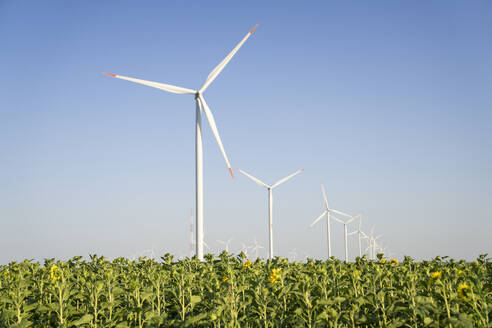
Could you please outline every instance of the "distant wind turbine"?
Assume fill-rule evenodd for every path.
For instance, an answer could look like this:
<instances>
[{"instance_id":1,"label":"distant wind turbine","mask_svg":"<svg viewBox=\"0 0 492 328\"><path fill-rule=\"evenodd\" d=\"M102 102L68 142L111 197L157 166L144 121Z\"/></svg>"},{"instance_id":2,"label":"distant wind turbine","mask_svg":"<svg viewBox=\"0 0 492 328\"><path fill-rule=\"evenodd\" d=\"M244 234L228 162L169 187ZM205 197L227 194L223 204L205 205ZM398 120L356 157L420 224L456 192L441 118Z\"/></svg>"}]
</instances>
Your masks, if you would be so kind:
<instances>
[{"instance_id":1,"label":"distant wind turbine","mask_svg":"<svg viewBox=\"0 0 492 328\"><path fill-rule=\"evenodd\" d=\"M334 213L348 217L351 217L351 215L338 211L339 210L330 209L328 203L324 186L322 183L321 186L326 210L314 221L313 221L309 227L312 228L318 221L322 219L325 214L327 218L327 235L328 253L328 257L329 259L332 255L331 250L331 246L330 217L330 213Z\"/></svg>"},{"instance_id":2,"label":"distant wind turbine","mask_svg":"<svg viewBox=\"0 0 492 328\"><path fill-rule=\"evenodd\" d=\"M350 217L352 218L346 221L343 221L340 219L334 216L333 215L333 219L334 219L338 222L343 224L344 226L344 231L345 249L345 262L348 262L348 252L347 229L347 225L355 219L355 217Z\"/></svg>"},{"instance_id":3,"label":"distant wind turbine","mask_svg":"<svg viewBox=\"0 0 492 328\"><path fill-rule=\"evenodd\" d=\"M240 169L238 169L240 172L261 186L266 187L268 191L269 203L269 258L273 260L273 236L272 213L273 202L272 195L272 190L276 187L292 178L303 171L305 169L301 169L290 175L278 181L270 186L261 181L257 178L251 175Z\"/></svg>"},{"instance_id":4,"label":"distant wind turbine","mask_svg":"<svg viewBox=\"0 0 492 328\"><path fill-rule=\"evenodd\" d=\"M265 248L259 244L258 243L256 239L256 236L254 239L254 246L253 244L252 249L255 253L255 258L256 256L255 260L256 259L259 257L259 253L258 250L262 248Z\"/></svg>"},{"instance_id":5,"label":"distant wind turbine","mask_svg":"<svg viewBox=\"0 0 492 328\"><path fill-rule=\"evenodd\" d=\"M232 238L229 238L227 241L217 240L217 242L224 245L225 247L226 252L229 253L229 245L232 240Z\"/></svg>"},{"instance_id":6,"label":"distant wind turbine","mask_svg":"<svg viewBox=\"0 0 492 328\"><path fill-rule=\"evenodd\" d=\"M362 257L361 240L362 235L363 237L363 233L361 229L362 215L363 214L360 214L356 217L359 217L359 222L358 229L349 233L348 235L358 234L358 241L359 253L359 257Z\"/></svg>"},{"instance_id":7,"label":"distant wind turbine","mask_svg":"<svg viewBox=\"0 0 492 328\"><path fill-rule=\"evenodd\" d=\"M196 125L195 123L196 133L195 147L196 155L196 254L201 262L203 259L203 168L202 145L202 127L201 123L203 110L223 156L232 177L234 177L230 164L217 129L214 117L203 96L204 92L226 66L240 48L251 35L258 25L256 25L239 43L214 69L208 76L200 89L196 90L184 88L172 85L143 80L109 73L103 73L109 76L141 84L177 94L193 94L196 102Z\"/></svg>"}]
</instances>

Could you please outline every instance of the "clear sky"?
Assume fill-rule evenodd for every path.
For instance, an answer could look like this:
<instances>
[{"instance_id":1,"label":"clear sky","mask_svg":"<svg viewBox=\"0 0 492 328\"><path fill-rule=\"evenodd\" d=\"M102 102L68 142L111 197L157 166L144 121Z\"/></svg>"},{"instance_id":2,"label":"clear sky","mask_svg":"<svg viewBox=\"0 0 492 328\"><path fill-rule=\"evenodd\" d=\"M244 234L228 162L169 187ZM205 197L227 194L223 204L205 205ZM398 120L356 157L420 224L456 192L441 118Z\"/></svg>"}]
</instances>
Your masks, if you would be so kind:
<instances>
[{"instance_id":1,"label":"clear sky","mask_svg":"<svg viewBox=\"0 0 492 328\"><path fill-rule=\"evenodd\" d=\"M321 222L310 230L307 226L324 210L319 182L325 183L331 207L353 214L364 213L363 230L382 234L381 240L395 256L409 255L419 259L443 255L468 259L492 251L492 216L489 207L492 194L492 1L349 1L216 1L0 1L0 217L2 229L0 263L27 258L66 258L97 253L108 257L129 256L153 248L158 255L168 252L181 256L189 254L190 211L194 206L194 97L173 94L101 75L107 72L198 89L209 73L256 23L258 28L204 95L214 114L227 153L234 168L241 168L270 184L302 167L306 171L273 191L275 255L326 258L326 222ZM204 219L205 239L215 252L221 247L215 240L232 238L233 252L254 239L267 246L267 191L238 173L232 180L212 134L204 118ZM336 222L332 224L333 254L343 257L343 227ZM356 238L350 238L349 257L357 255Z\"/></svg>"}]
</instances>

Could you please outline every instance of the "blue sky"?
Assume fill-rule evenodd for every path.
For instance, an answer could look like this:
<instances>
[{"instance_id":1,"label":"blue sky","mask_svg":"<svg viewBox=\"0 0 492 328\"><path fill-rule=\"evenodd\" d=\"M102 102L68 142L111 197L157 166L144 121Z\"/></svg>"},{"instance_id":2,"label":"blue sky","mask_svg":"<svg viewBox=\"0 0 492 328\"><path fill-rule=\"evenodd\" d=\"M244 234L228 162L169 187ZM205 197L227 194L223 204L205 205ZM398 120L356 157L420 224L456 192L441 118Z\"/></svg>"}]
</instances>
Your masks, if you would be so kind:
<instances>
[{"instance_id":1,"label":"blue sky","mask_svg":"<svg viewBox=\"0 0 492 328\"><path fill-rule=\"evenodd\" d=\"M470 259L492 250L492 219L488 206L492 192L492 101L490 89L492 84L492 5L489 1L365 2L309 2L288 1L249 2L107 1L66 2L0 1L0 216L2 224L0 263L27 258L68 257L98 253L109 257L128 256L152 248L158 253L189 254L189 214L194 205L194 102L192 96L178 95L102 76L102 71L197 89L208 74L256 23L259 27L204 95L214 114L230 162L270 184L302 167L306 171L274 191L274 238L276 255L286 256L295 249L298 256L326 257L325 223L306 228L323 210L320 182L325 183L331 207L355 214L364 213L363 230L383 234L382 241L395 256L410 255L419 259L442 255ZM205 240L218 251L217 239L232 238L233 251L256 238L262 245L267 246L267 192L243 176L231 179L208 124L204 129ZM333 223L333 255L343 257L343 226ZM355 237L349 244L351 258L357 254Z\"/></svg>"}]
</instances>

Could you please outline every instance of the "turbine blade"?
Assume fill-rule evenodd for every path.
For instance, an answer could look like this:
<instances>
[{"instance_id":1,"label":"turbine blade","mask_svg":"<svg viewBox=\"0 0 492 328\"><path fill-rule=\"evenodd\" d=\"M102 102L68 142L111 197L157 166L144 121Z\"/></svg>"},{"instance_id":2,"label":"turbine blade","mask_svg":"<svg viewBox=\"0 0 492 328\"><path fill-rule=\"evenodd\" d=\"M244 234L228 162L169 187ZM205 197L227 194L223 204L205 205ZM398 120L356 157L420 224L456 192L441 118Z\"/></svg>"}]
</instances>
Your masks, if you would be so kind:
<instances>
[{"instance_id":1,"label":"turbine blade","mask_svg":"<svg viewBox=\"0 0 492 328\"><path fill-rule=\"evenodd\" d=\"M180 94L194 94L197 92L194 90L188 89L176 86L161 83L143 80L124 76L107 73L102 73L104 74L113 77L133 82L145 85L173 93Z\"/></svg>"},{"instance_id":2,"label":"turbine blade","mask_svg":"<svg viewBox=\"0 0 492 328\"><path fill-rule=\"evenodd\" d=\"M353 221L354 219L355 221L355 217L353 217L347 221L346 224L347 224Z\"/></svg>"},{"instance_id":3,"label":"turbine blade","mask_svg":"<svg viewBox=\"0 0 492 328\"><path fill-rule=\"evenodd\" d=\"M294 173L278 181L274 184L272 185L272 189L281 184L285 182L295 176L303 171L304 171L304 169L300 169Z\"/></svg>"},{"instance_id":4,"label":"turbine blade","mask_svg":"<svg viewBox=\"0 0 492 328\"><path fill-rule=\"evenodd\" d=\"M199 96L199 101L203 106L204 111L212 131L219 146L221 152L224 158L227 165L232 178L234 178L234 175L232 171L230 163L226 154L218 131L216 125L213 115L201 94Z\"/></svg>"},{"instance_id":5,"label":"turbine blade","mask_svg":"<svg viewBox=\"0 0 492 328\"><path fill-rule=\"evenodd\" d=\"M353 235L357 233L359 231L355 231L348 233L348 235Z\"/></svg>"},{"instance_id":6,"label":"turbine blade","mask_svg":"<svg viewBox=\"0 0 492 328\"><path fill-rule=\"evenodd\" d=\"M328 208L329 208L326 194L324 185L323 184L322 182L321 185L324 201L327 209Z\"/></svg>"},{"instance_id":7,"label":"turbine blade","mask_svg":"<svg viewBox=\"0 0 492 328\"><path fill-rule=\"evenodd\" d=\"M208 76L204 84L200 89L200 93L204 92L225 67L232 58L240 48L251 35L258 25L256 25L251 31L246 34L246 35L230 53L220 62Z\"/></svg>"},{"instance_id":8,"label":"turbine blade","mask_svg":"<svg viewBox=\"0 0 492 328\"><path fill-rule=\"evenodd\" d=\"M334 216L332 216L330 217L336 220L336 221L340 223L345 224L345 222L338 218Z\"/></svg>"},{"instance_id":9,"label":"turbine blade","mask_svg":"<svg viewBox=\"0 0 492 328\"><path fill-rule=\"evenodd\" d=\"M348 217L353 217L350 215L337 210L331 209L328 210L334 213Z\"/></svg>"},{"instance_id":10,"label":"turbine blade","mask_svg":"<svg viewBox=\"0 0 492 328\"><path fill-rule=\"evenodd\" d=\"M261 186L263 186L267 188L270 188L270 186L269 186L253 176L240 169L236 169L240 172L251 179L252 180ZM256 244L256 239L255 242Z\"/></svg>"},{"instance_id":11,"label":"turbine blade","mask_svg":"<svg viewBox=\"0 0 492 328\"><path fill-rule=\"evenodd\" d=\"M327 210L325 210L318 218L313 221L309 227L311 228L312 227L320 220L324 217L323 216L327 214Z\"/></svg>"}]
</instances>

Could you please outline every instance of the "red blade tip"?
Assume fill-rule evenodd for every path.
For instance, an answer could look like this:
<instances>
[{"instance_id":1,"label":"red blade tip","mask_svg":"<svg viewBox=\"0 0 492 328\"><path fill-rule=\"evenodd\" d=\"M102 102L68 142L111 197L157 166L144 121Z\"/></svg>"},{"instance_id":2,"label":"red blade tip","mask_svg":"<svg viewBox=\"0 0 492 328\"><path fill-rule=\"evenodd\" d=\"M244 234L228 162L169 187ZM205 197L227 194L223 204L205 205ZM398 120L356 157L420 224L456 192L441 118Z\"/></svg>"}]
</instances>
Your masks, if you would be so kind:
<instances>
[{"instance_id":1,"label":"red blade tip","mask_svg":"<svg viewBox=\"0 0 492 328\"><path fill-rule=\"evenodd\" d=\"M116 76L115 74L107 73L103 72L103 74L113 77L117 77Z\"/></svg>"},{"instance_id":2,"label":"red blade tip","mask_svg":"<svg viewBox=\"0 0 492 328\"><path fill-rule=\"evenodd\" d=\"M232 177L233 179L234 177L234 176L233 172L231 168L229 168L230 173Z\"/></svg>"},{"instance_id":3,"label":"red blade tip","mask_svg":"<svg viewBox=\"0 0 492 328\"><path fill-rule=\"evenodd\" d=\"M251 29L250 33L251 35L256 28L257 28L258 24L256 24L252 30Z\"/></svg>"}]
</instances>

